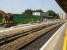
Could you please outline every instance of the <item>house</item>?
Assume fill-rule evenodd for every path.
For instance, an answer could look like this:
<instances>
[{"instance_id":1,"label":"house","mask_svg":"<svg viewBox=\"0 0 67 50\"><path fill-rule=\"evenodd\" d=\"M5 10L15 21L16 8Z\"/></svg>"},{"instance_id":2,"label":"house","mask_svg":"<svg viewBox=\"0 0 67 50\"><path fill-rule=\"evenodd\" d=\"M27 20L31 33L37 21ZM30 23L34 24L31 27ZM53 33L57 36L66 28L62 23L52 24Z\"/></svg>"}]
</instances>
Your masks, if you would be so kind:
<instances>
[{"instance_id":1,"label":"house","mask_svg":"<svg viewBox=\"0 0 67 50\"><path fill-rule=\"evenodd\" d=\"M41 12L41 17L42 15L45 19L45 17L49 17L49 14L46 12L42 13Z\"/></svg>"},{"instance_id":2,"label":"house","mask_svg":"<svg viewBox=\"0 0 67 50\"><path fill-rule=\"evenodd\" d=\"M41 16L41 12L33 12L32 15L37 16Z\"/></svg>"},{"instance_id":3,"label":"house","mask_svg":"<svg viewBox=\"0 0 67 50\"><path fill-rule=\"evenodd\" d=\"M61 19L65 20L67 18L67 14L65 13L61 13L59 14L60 18Z\"/></svg>"}]
</instances>

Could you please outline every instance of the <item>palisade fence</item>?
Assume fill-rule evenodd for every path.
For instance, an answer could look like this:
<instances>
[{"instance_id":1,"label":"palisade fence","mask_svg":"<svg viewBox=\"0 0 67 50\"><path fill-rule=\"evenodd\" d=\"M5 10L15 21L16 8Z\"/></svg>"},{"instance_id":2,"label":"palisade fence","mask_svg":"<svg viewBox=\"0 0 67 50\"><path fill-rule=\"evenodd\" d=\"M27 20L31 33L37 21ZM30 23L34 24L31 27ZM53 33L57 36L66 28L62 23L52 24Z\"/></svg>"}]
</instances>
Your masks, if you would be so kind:
<instances>
[{"instance_id":1,"label":"palisade fence","mask_svg":"<svg viewBox=\"0 0 67 50\"><path fill-rule=\"evenodd\" d=\"M17 23L25 23L34 22L38 22L42 21L42 17L40 16L23 16L19 15L17 16L13 16L14 22ZM2 21L3 17L0 17L0 23L2 23Z\"/></svg>"}]
</instances>

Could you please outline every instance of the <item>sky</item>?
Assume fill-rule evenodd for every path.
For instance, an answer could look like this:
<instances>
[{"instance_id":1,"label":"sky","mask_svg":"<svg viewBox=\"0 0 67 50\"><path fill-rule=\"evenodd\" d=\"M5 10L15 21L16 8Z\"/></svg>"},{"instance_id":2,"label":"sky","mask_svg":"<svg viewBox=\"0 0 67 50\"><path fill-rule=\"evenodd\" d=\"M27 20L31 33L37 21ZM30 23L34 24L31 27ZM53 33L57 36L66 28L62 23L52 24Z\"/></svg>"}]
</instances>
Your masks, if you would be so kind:
<instances>
[{"instance_id":1,"label":"sky","mask_svg":"<svg viewBox=\"0 0 67 50\"><path fill-rule=\"evenodd\" d=\"M37 9L41 9L45 12L49 10L52 10L56 12L57 13L65 13L63 11L58 5L55 1L56 0L0 0L0 10L2 10L8 13L21 13L26 9L31 9L36 10Z\"/></svg>"}]
</instances>

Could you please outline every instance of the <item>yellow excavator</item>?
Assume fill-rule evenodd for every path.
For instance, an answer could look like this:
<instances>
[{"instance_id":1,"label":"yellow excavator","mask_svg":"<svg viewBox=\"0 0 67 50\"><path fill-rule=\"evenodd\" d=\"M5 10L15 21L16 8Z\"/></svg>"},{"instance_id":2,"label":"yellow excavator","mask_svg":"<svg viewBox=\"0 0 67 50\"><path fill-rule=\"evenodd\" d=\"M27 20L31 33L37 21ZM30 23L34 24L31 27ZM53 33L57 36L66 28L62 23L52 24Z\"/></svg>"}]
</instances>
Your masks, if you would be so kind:
<instances>
[{"instance_id":1,"label":"yellow excavator","mask_svg":"<svg viewBox=\"0 0 67 50\"><path fill-rule=\"evenodd\" d=\"M0 14L3 18L2 21L2 25L6 27L9 27L13 25L14 24L14 20L13 19L12 14L6 14L5 12L1 11L0 10Z\"/></svg>"}]
</instances>

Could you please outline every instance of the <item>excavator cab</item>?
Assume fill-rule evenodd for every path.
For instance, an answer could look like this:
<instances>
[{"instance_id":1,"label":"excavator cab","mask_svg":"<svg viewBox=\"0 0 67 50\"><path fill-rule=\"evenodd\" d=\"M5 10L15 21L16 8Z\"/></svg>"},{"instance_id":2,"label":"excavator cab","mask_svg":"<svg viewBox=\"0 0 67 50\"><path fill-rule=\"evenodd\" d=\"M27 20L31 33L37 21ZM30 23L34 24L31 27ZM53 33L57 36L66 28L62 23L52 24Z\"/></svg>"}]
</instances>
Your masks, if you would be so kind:
<instances>
[{"instance_id":1,"label":"excavator cab","mask_svg":"<svg viewBox=\"0 0 67 50\"><path fill-rule=\"evenodd\" d=\"M0 22L2 26L7 27L13 26L14 24L13 15L10 13L8 13L8 14L1 10L0 11L0 17L2 17L2 18L1 22Z\"/></svg>"},{"instance_id":2,"label":"excavator cab","mask_svg":"<svg viewBox=\"0 0 67 50\"><path fill-rule=\"evenodd\" d=\"M4 27L10 27L14 25L14 23L13 16L10 14L6 14L3 19L3 23L2 21Z\"/></svg>"}]
</instances>

